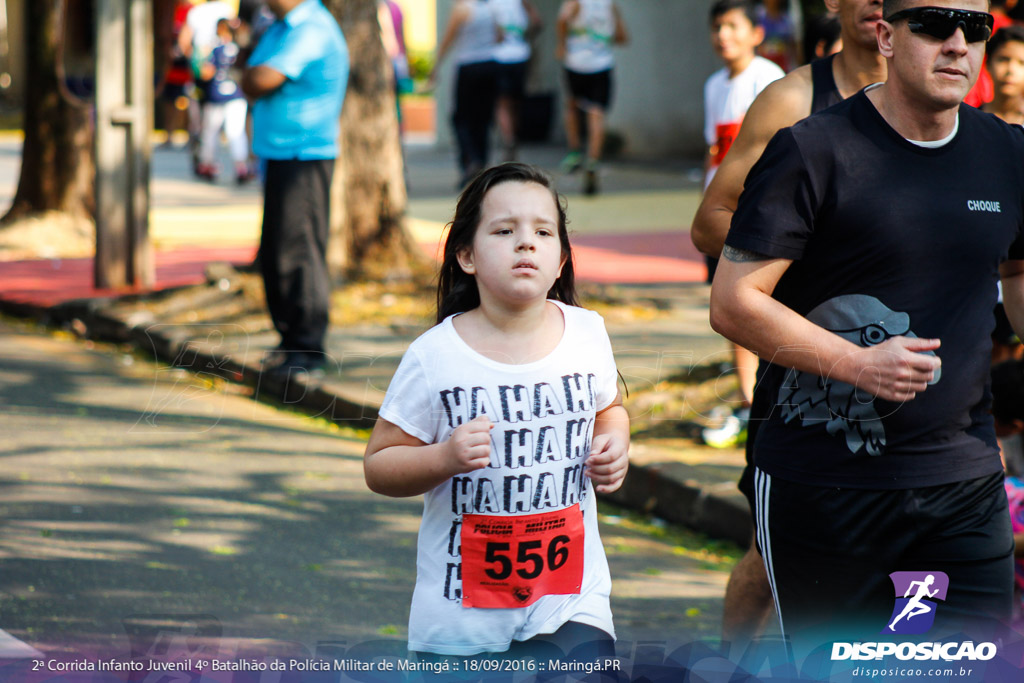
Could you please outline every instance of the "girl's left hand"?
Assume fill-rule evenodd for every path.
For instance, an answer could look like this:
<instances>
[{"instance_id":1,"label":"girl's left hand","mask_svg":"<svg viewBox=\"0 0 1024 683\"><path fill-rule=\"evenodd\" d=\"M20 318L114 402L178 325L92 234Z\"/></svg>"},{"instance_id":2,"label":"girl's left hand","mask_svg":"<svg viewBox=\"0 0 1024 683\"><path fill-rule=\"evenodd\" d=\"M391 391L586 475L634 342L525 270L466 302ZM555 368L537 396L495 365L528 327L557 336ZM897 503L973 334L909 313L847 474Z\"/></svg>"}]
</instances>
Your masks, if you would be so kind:
<instances>
[{"instance_id":1,"label":"girl's left hand","mask_svg":"<svg viewBox=\"0 0 1024 683\"><path fill-rule=\"evenodd\" d=\"M591 452L585 462L585 475L591 479L595 486L595 490L600 493L611 493L620 487L628 469L628 444L612 434L606 433L597 435L593 438Z\"/></svg>"}]
</instances>

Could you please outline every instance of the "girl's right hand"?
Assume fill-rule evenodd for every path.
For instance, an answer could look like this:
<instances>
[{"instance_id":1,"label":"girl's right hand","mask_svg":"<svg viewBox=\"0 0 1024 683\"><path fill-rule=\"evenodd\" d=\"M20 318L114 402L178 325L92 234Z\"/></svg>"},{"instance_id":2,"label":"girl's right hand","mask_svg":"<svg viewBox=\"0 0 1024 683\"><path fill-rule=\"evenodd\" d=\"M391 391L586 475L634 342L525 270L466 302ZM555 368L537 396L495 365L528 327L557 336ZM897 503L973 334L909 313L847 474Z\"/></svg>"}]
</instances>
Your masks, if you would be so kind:
<instances>
[{"instance_id":1,"label":"girl's right hand","mask_svg":"<svg viewBox=\"0 0 1024 683\"><path fill-rule=\"evenodd\" d=\"M491 444L490 431L494 425L486 415L481 415L473 420L459 426L452 433L447 442L447 450L450 460L458 473L464 473L487 467L490 463Z\"/></svg>"}]
</instances>

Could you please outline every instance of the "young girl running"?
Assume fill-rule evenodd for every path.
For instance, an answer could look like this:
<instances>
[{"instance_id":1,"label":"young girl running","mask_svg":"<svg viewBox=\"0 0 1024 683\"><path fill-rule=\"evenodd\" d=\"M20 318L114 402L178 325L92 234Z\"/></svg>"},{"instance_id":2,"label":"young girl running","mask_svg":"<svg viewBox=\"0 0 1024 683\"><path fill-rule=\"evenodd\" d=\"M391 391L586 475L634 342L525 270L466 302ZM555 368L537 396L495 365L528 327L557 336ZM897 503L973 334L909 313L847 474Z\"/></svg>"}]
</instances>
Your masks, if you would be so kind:
<instances>
[{"instance_id":1,"label":"young girl running","mask_svg":"<svg viewBox=\"0 0 1024 683\"><path fill-rule=\"evenodd\" d=\"M417 577L410 614L409 647L413 652L463 656L497 652L523 657L540 642L587 658L614 654L609 571L599 534L594 490L607 493L620 487L628 465L628 418L617 390L617 372L602 317L578 307L564 209L547 176L531 166L510 163L485 170L462 192L445 246L439 281L437 324L410 345L391 383L365 454L365 477L372 491L396 497L426 494L418 542Z\"/></svg>"}]
</instances>

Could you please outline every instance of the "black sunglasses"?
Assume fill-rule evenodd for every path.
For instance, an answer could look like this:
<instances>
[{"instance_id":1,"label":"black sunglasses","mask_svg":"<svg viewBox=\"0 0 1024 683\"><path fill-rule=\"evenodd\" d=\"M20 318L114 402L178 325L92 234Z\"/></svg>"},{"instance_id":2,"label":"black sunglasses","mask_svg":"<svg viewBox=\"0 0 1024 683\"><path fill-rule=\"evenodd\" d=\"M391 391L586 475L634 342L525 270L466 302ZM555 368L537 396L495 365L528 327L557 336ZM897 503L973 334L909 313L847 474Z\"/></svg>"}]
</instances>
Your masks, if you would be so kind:
<instances>
[{"instance_id":1,"label":"black sunglasses","mask_svg":"<svg viewBox=\"0 0 1024 683\"><path fill-rule=\"evenodd\" d=\"M896 12L885 19L890 24L901 19L907 19L909 30L914 33L923 33L943 41L953 35L958 27L962 27L967 42L983 42L990 38L993 27L993 15L983 12L935 7L916 7Z\"/></svg>"}]
</instances>

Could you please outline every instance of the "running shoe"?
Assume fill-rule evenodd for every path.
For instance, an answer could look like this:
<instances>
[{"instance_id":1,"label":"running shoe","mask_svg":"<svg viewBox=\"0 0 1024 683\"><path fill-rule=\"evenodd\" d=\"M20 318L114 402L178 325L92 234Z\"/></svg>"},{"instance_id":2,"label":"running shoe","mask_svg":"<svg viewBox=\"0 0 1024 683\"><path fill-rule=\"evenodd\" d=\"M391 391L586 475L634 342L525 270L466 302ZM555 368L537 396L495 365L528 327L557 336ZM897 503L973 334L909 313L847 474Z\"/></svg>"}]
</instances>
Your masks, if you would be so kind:
<instances>
[{"instance_id":1,"label":"running shoe","mask_svg":"<svg viewBox=\"0 0 1024 683\"><path fill-rule=\"evenodd\" d=\"M563 174L570 174L579 170L583 164L583 157L581 152L577 150L572 150L563 159L560 164L560 169Z\"/></svg>"},{"instance_id":2,"label":"running shoe","mask_svg":"<svg viewBox=\"0 0 1024 683\"><path fill-rule=\"evenodd\" d=\"M195 175L210 182L216 181L219 173L219 169L215 164L205 163L199 163L195 169Z\"/></svg>"},{"instance_id":3,"label":"running shoe","mask_svg":"<svg viewBox=\"0 0 1024 683\"><path fill-rule=\"evenodd\" d=\"M706 445L719 449L730 448L745 444L747 439L749 416L749 408L741 408L725 417L720 427L709 427L702 430L702 439Z\"/></svg>"},{"instance_id":4,"label":"running shoe","mask_svg":"<svg viewBox=\"0 0 1024 683\"><path fill-rule=\"evenodd\" d=\"M257 178L258 176L255 170L247 164L241 163L243 164L236 164L236 183L239 185L243 185Z\"/></svg>"}]
</instances>

